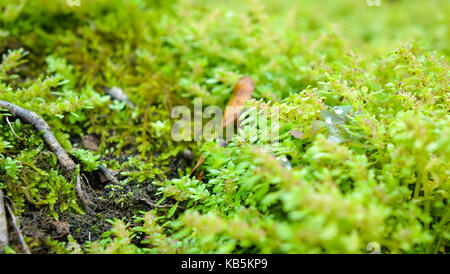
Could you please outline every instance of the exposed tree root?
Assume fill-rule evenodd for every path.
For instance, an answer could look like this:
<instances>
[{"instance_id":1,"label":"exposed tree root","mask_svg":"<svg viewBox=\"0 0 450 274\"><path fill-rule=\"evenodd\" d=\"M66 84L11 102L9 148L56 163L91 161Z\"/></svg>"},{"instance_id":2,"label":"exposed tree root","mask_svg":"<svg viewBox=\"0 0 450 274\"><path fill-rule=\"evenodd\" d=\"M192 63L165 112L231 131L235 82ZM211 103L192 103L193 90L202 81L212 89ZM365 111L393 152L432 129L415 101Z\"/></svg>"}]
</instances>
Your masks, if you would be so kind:
<instances>
[{"instance_id":1,"label":"exposed tree root","mask_svg":"<svg viewBox=\"0 0 450 274\"><path fill-rule=\"evenodd\" d=\"M24 109L14 104L4 101L0 100L0 107L9 111L12 115L21 119L34 126L38 131L42 133L43 138L50 148L56 155L57 159L66 171L72 171L76 168L76 164L74 162L67 153L62 147L53 134L48 124L38 115L34 112Z\"/></svg>"},{"instance_id":2,"label":"exposed tree root","mask_svg":"<svg viewBox=\"0 0 450 274\"><path fill-rule=\"evenodd\" d=\"M70 157L54 136L49 125L38 115L34 112L22 108L14 104L4 101L0 101L0 107L7 110L14 116L19 118L32 125L40 132L41 132L44 140L55 154L59 162L65 171L70 173L72 176L76 168L76 164ZM87 209L89 204L92 204L88 200L86 196L83 192L81 186L81 181L79 171L76 176L76 190L77 194L84 205Z\"/></svg>"},{"instance_id":3,"label":"exposed tree root","mask_svg":"<svg viewBox=\"0 0 450 274\"><path fill-rule=\"evenodd\" d=\"M34 126L38 131L42 133L44 141L48 144L50 148L55 154L59 162L65 171L73 175L74 172L77 166L57 140L53 134L49 125L39 115L34 112L27 110L9 102L3 101L0 100L0 107L9 111L13 116L17 117ZM85 208L89 210L89 206L93 204L82 190L82 184L79 171L77 172L76 179L76 189L77 195L82 202ZM109 170L101 165L97 166L107 180L115 184L119 184L119 181L113 176ZM130 101L122 95L116 94L118 100ZM13 134L20 139L14 131ZM11 126L8 120L8 124Z\"/></svg>"},{"instance_id":4,"label":"exposed tree root","mask_svg":"<svg viewBox=\"0 0 450 274\"><path fill-rule=\"evenodd\" d=\"M98 169L100 170L107 180L114 184L120 184L120 183L112 174L109 169L104 167L105 166L99 165L98 164Z\"/></svg>"},{"instance_id":5,"label":"exposed tree root","mask_svg":"<svg viewBox=\"0 0 450 274\"><path fill-rule=\"evenodd\" d=\"M1 248L0 253L2 253L3 246L8 244L8 227L7 223L4 203L3 198L3 193L1 189L0 190L0 250Z\"/></svg>"},{"instance_id":6,"label":"exposed tree root","mask_svg":"<svg viewBox=\"0 0 450 274\"><path fill-rule=\"evenodd\" d=\"M134 108L135 106L129 99L128 97L122 89L118 87L113 87L111 88L107 88L105 89L105 93L106 93L112 97L112 98L126 103L129 107Z\"/></svg>"},{"instance_id":7,"label":"exposed tree root","mask_svg":"<svg viewBox=\"0 0 450 274\"><path fill-rule=\"evenodd\" d=\"M11 218L13 227L17 234L20 242L22 246L23 251L27 254L31 254L30 250L29 249L24 240L22 233L17 224L16 218L11 209L6 203L5 205Z\"/></svg>"},{"instance_id":8,"label":"exposed tree root","mask_svg":"<svg viewBox=\"0 0 450 274\"><path fill-rule=\"evenodd\" d=\"M78 196L82 202L85 208L88 210L90 209L90 205L92 205L92 204L91 200L90 202L86 195L83 191L81 185L81 179L79 174L77 174L76 177L76 191Z\"/></svg>"}]
</instances>

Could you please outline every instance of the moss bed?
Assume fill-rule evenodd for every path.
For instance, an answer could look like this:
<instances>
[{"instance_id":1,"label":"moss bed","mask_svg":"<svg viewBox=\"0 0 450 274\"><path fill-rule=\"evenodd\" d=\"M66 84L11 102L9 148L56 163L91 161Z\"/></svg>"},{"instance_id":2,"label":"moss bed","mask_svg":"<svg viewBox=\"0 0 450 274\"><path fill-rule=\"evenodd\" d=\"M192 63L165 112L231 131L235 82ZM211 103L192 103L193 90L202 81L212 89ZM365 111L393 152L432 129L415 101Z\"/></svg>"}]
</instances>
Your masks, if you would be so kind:
<instances>
[{"instance_id":1,"label":"moss bed","mask_svg":"<svg viewBox=\"0 0 450 274\"><path fill-rule=\"evenodd\" d=\"M450 1L383 1L380 6L370 6L364 0L326 1L284 1L94 0L90 1L0 0L0 99L36 113L48 123L55 137L76 165L75 171L66 172L36 127L0 108L0 188L31 253L370 253L375 246L382 253L450 253L450 140L449 105ZM175 142L170 135L172 126L171 109L180 105L192 108L195 98L201 98L204 106L226 107L236 82L245 75L254 80L255 88L252 98L246 102L243 118L253 108L268 110L279 109L279 143L264 142L265 131L255 123L252 136L238 134L224 147L218 140ZM0 252L23 253L25 249L13 227L11 215L7 214L8 242ZM122 89L128 100L119 100L111 95L111 89ZM205 160L195 172L202 176L189 176L201 155ZM77 177L81 182L82 200L77 187Z\"/></svg>"}]
</instances>

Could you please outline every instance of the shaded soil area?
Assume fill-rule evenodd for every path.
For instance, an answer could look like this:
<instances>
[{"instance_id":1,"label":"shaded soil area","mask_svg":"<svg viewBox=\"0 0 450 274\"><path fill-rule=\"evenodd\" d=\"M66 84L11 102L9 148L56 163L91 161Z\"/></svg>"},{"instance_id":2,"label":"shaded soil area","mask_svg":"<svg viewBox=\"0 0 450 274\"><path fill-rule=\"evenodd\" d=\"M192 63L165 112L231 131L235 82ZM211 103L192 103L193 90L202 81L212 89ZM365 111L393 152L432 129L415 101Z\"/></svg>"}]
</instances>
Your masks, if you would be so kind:
<instances>
[{"instance_id":1,"label":"shaded soil area","mask_svg":"<svg viewBox=\"0 0 450 274\"><path fill-rule=\"evenodd\" d=\"M126 198L126 202L118 204L109 194L112 191L105 187L108 183L99 170L92 172L82 172L84 179L83 187L82 188L90 203L89 206L84 208L84 214L78 214L66 212L61 212L57 208L58 216L58 221L51 215L48 209L39 208L27 203L23 213L20 217L20 227L23 235L32 240L28 247L32 253L54 253L48 239L60 242L66 242L70 234L78 244L80 244L100 239L102 234L111 228L111 224L104 220L121 219L128 223L133 224L134 217L141 211L149 211L155 209L155 205L158 200L156 187L150 182L145 182L138 188L133 188L129 186L124 186L125 191L131 191L133 195ZM193 161L188 153L181 153L171 160L168 177L173 178L177 177L180 169L184 170L186 166ZM10 245L17 250L21 250L21 245L18 239L18 235L9 223L9 233ZM166 210L171 207L175 202L171 199L166 199L162 204L158 206L158 210Z\"/></svg>"}]
</instances>

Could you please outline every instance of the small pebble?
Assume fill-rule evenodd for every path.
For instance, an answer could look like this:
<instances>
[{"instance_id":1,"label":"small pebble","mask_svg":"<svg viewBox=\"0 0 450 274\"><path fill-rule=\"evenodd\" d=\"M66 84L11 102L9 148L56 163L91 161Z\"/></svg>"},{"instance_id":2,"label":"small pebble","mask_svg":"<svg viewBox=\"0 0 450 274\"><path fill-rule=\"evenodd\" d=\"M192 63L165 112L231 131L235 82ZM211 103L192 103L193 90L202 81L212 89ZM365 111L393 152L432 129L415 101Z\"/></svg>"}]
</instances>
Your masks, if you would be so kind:
<instances>
[{"instance_id":1,"label":"small pebble","mask_svg":"<svg viewBox=\"0 0 450 274\"><path fill-rule=\"evenodd\" d=\"M99 148L98 143L99 145L99 140L93 136L91 135L85 135L82 137L82 141L83 147L89 150L93 151L97 151Z\"/></svg>"},{"instance_id":2,"label":"small pebble","mask_svg":"<svg viewBox=\"0 0 450 274\"><path fill-rule=\"evenodd\" d=\"M183 152L183 156L185 159L192 160L193 158L193 154L191 150L189 149L185 149Z\"/></svg>"},{"instance_id":3,"label":"small pebble","mask_svg":"<svg viewBox=\"0 0 450 274\"><path fill-rule=\"evenodd\" d=\"M97 151L98 149L99 140L92 135L84 135L81 140L84 148L94 151Z\"/></svg>"}]
</instances>

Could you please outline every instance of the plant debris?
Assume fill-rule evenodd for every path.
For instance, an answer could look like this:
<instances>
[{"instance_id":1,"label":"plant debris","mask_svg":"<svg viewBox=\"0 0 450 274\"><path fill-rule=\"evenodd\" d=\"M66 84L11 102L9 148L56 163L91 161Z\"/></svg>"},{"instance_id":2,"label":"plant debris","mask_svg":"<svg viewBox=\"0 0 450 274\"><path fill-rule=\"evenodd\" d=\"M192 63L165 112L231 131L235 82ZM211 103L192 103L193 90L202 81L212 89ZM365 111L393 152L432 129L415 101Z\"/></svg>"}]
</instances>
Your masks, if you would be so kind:
<instances>
[{"instance_id":1,"label":"plant debris","mask_svg":"<svg viewBox=\"0 0 450 274\"><path fill-rule=\"evenodd\" d=\"M254 90L254 84L253 80L249 77L244 77L237 82L233 90L232 96L229 100L226 108L224 113L222 125L224 128L233 122L236 121L244 106L246 101L251 98Z\"/></svg>"},{"instance_id":2,"label":"plant debris","mask_svg":"<svg viewBox=\"0 0 450 274\"><path fill-rule=\"evenodd\" d=\"M3 191L0 188L0 248L8 244L8 226L6 216L6 212L5 208Z\"/></svg>"}]
</instances>

